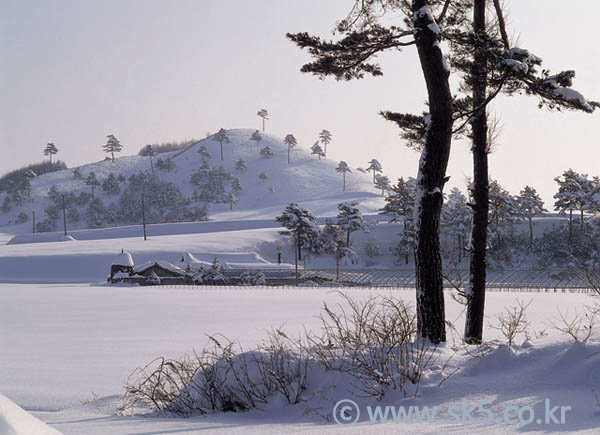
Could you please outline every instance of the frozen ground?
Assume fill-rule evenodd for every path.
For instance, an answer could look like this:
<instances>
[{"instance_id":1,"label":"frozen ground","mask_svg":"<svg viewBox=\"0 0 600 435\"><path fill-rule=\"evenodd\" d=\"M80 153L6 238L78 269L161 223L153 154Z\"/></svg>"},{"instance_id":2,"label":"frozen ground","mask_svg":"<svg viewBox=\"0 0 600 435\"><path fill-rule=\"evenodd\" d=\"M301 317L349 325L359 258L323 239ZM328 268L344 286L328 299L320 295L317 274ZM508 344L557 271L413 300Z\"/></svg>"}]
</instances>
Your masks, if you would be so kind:
<instances>
[{"instance_id":1,"label":"frozen ground","mask_svg":"<svg viewBox=\"0 0 600 435\"><path fill-rule=\"evenodd\" d=\"M0 392L33 415L66 434L149 434L170 433L203 434L389 434L407 430L392 423L374 425L364 421L348 429L318 418L302 416L300 409L276 407L262 411L185 419L116 416L124 381L132 370L158 356L177 357L206 345L205 333L220 332L248 347L260 342L266 329L283 325L288 332L319 328L317 316L323 300L333 304L341 302L340 295L324 289L301 289L262 288L242 289L139 287L118 287L83 285L0 284ZM487 304L489 320L517 298L534 300L528 312L531 323L532 342L513 351L500 347L484 358L467 357L461 349L450 363L460 370L439 388L425 388L418 399L402 401L392 395L385 405L437 405L441 408L460 404L463 398L472 403L481 399L493 400L492 411L497 415L509 405L530 405L537 413L543 411L544 399L548 397L553 405L571 406L564 425L517 425L495 424L485 427L473 425L410 424L410 433L567 433L597 433L600 416L591 388L600 386L600 347L597 341L586 345L574 345L547 326L549 319L557 314L557 308L578 307L591 302L589 296L577 294L535 294L489 293ZM448 318L460 328L462 324L462 306L447 298ZM394 295L412 302L415 294L408 291L391 291ZM369 289L349 292L357 298L369 294ZM487 327L486 336L490 339L497 337L497 332ZM441 351L452 353L451 340Z\"/></svg>"}]
</instances>

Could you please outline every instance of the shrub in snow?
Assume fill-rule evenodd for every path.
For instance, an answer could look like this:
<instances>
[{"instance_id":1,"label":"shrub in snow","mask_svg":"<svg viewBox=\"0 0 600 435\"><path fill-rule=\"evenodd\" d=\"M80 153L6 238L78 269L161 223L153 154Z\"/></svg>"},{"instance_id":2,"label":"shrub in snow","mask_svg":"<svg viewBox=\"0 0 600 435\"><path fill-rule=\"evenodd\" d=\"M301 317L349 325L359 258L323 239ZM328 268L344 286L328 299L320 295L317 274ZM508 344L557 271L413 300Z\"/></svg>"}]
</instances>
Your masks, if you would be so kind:
<instances>
[{"instance_id":1,"label":"shrub in snow","mask_svg":"<svg viewBox=\"0 0 600 435\"><path fill-rule=\"evenodd\" d=\"M28 221L29 219L29 215L22 211L17 215L16 222L18 224L22 224Z\"/></svg>"},{"instance_id":2,"label":"shrub in snow","mask_svg":"<svg viewBox=\"0 0 600 435\"><path fill-rule=\"evenodd\" d=\"M563 312L559 309L558 317L552 318L551 327L556 330L569 336L574 342L587 343L596 331L600 315L600 305L596 304L591 306L586 306L582 309L575 308L572 313L567 310Z\"/></svg>"},{"instance_id":3,"label":"shrub in snow","mask_svg":"<svg viewBox=\"0 0 600 435\"><path fill-rule=\"evenodd\" d=\"M188 264L186 271L186 276L196 284L201 285L199 284L219 285L226 284L228 281L222 271L222 267L215 257L211 266L206 268L203 264L197 267Z\"/></svg>"},{"instance_id":4,"label":"shrub in snow","mask_svg":"<svg viewBox=\"0 0 600 435\"><path fill-rule=\"evenodd\" d=\"M260 155L265 159L269 159L274 157L275 155L272 150L269 146L266 146L260 150Z\"/></svg>"},{"instance_id":5,"label":"shrub in snow","mask_svg":"<svg viewBox=\"0 0 600 435\"><path fill-rule=\"evenodd\" d=\"M79 210L75 207L68 207L66 211L66 217L68 222L71 223L77 223L80 221L81 217Z\"/></svg>"},{"instance_id":6,"label":"shrub in snow","mask_svg":"<svg viewBox=\"0 0 600 435\"><path fill-rule=\"evenodd\" d=\"M51 232L56 230L56 226L57 226L56 220L50 220L47 218L42 221L36 223L36 232L40 233L45 232Z\"/></svg>"},{"instance_id":7,"label":"shrub in snow","mask_svg":"<svg viewBox=\"0 0 600 435\"><path fill-rule=\"evenodd\" d=\"M269 177L268 176L265 172L261 172L259 175L259 179L262 181L266 181Z\"/></svg>"},{"instance_id":8,"label":"shrub in snow","mask_svg":"<svg viewBox=\"0 0 600 435\"><path fill-rule=\"evenodd\" d=\"M4 198L2 205L1 207L0 205L0 211L4 213L8 213L11 210L12 206L10 197L7 194Z\"/></svg>"},{"instance_id":9,"label":"shrub in snow","mask_svg":"<svg viewBox=\"0 0 600 435\"><path fill-rule=\"evenodd\" d=\"M529 330L530 324L525 313L527 309L531 304L532 300L526 304L519 299L516 306L505 307L505 312L501 313L496 316L496 323L493 323L489 326L501 332L502 336L506 339L509 346L513 345L515 340L519 335L523 335L527 341L529 338Z\"/></svg>"},{"instance_id":10,"label":"shrub in snow","mask_svg":"<svg viewBox=\"0 0 600 435\"><path fill-rule=\"evenodd\" d=\"M120 193L120 189L119 182L115 175L111 172L106 179L102 182L101 186L104 193L111 195L117 195Z\"/></svg>"},{"instance_id":11,"label":"shrub in snow","mask_svg":"<svg viewBox=\"0 0 600 435\"><path fill-rule=\"evenodd\" d=\"M156 167L160 170L166 172L170 172L174 170L175 168L175 163L170 159L166 159L159 158L156 162Z\"/></svg>"},{"instance_id":12,"label":"shrub in snow","mask_svg":"<svg viewBox=\"0 0 600 435\"><path fill-rule=\"evenodd\" d=\"M376 242L369 240L365 245L365 252L368 257L371 258L377 257L382 255L381 247Z\"/></svg>"},{"instance_id":13,"label":"shrub in snow","mask_svg":"<svg viewBox=\"0 0 600 435\"><path fill-rule=\"evenodd\" d=\"M342 294L350 308L334 310L325 304L320 318L324 327L320 335L308 332L304 338L293 339L280 330L272 330L263 342L252 351L246 351L222 336L211 336L209 345L200 352L180 360L168 360L157 358L145 367L136 369L128 379L125 388L123 411L133 411L137 406L184 415L234 411L263 408L273 400L283 400L290 405L301 403L310 411L322 405L328 409L335 400L335 389L320 387L331 384L344 385L343 391L354 397L382 399L389 391L397 391L406 397L415 395L424 376L435 374L437 385L446 378L434 347L417 338L416 317L413 309L399 300L374 295L358 302Z\"/></svg>"},{"instance_id":14,"label":"shrub in snow","mask_svg":"<svg viewBox=\"0 0 600 435\"><path fill-rule=\"evenodd\" d=\"M238 159L235 165L235 170L241 173L245 172L247 168L246 163L244 159L240 158L241 159Z\"/></svg>"},{"instance_id":15,"label":"shrub in snow","mask_svg":"<svg viewBox=\"0 0 600 435\"><path fill-rule=\"evenodd\" d=\"M258 130L256 130L252 135L250 139L251 140L257 143L255 144L258 146L261 141L262 141L262 137Z\"/></svg>"},{"instance_id":16,"label":"shrub in snow","mask_svg":"<svg viewBox=\"0 0 600 435\"><path fill-rule=\"evenodd\" d=\"M246 352L223 336L211 336L209 345L200 352L191 357L185 357L180 360L168 360L158 358L143 368L139 368L130 375L125 388L123 411L131 411L137 406L149 407L155 410L185 415L248 410L264 406L274 394L279 394L290 404L298 403L306 387L309 360L305 352L296 350L295 342L279 330L268 334L267 340L254 351Z\"/></svg>"},{"instance_id":17,"label":"shrub in snow","mask_svg":"<svg viewBox=\"0 0 600 435\"><path fill-rule=\"evenodd\" d=\"M249 285L253 286L258 285L266 285L266 278L263 272L259 271L254 271L244 270L240 276L239 285Z\"/></svg>"},{"instance_id":18,"label":"shrub in snow","mask_svg":"<svg viewBox=\"0 0 600 435\"><path fill-rule=\"evenodd\" d=\"M88 224L88 228L102 228L103 226L106 210L104 204L100 198L95 198L88 207L86 211L86 217Z\"/></svg>"}]
</instances>

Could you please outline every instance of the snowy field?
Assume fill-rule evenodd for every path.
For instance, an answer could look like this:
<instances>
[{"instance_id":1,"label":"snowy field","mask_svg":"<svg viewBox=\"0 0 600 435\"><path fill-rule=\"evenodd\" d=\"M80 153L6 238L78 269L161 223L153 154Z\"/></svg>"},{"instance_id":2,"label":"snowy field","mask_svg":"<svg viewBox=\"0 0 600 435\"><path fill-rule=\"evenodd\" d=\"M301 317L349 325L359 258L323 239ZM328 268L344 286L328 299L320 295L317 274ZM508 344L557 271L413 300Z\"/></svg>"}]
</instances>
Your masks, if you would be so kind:
<instances>
[{"instance_id":1,"label":"snowy field","mask_svg":"<svg viewBox=\"0 0 600 435\"><path fill-rule=\"evenodd\" d=\"M0 284L0 393L51 426L66 434L157 434L161 433L216 434L388 434L408 431L393 423L375 424L362 420L354 427L342 427L315 416L304 416L300 407L270 407L263 411L185 418L164 418L117 415L124 382L131 371L159 356L176 358L206 345L206 334L221 333L248 348L260 342L269 328L282 326L290 333L319 328L318 315L324 301L331 305L342 302L340 295L328 289L255 288L241 289L145 287L122 287L95 285ZM546 397L555 405L571 406L564 425L508 425L504 423L487 426L468 424L453 425L432 423L410 425L410 433L590 433L596 433L600 422L600 411L591 387L600 388L600 343L574 344L547 325L559 308L579 307L592 302L590 296L575 294L488 293L487 315L490 322L505 306L514 305L517 298L533 301L527 312L531 325L529 342L512 350L500 345L483 358L469 357L452 338L441 350L445 356L456 352L448 367L459 370L438 388L424 388L417 399L385 398L384 405L437 405L441 408L484 399L492 401L491 410L498 416L507 406L529 406L542 413ZM447 297L447 318L462 330L462 306ZM413 302L414 293L409 291L353 290L350 295L360 298L372 292L388 294ZM499 338L498 332L486 326L486 338Z\"/></svg>"}]
</instances>

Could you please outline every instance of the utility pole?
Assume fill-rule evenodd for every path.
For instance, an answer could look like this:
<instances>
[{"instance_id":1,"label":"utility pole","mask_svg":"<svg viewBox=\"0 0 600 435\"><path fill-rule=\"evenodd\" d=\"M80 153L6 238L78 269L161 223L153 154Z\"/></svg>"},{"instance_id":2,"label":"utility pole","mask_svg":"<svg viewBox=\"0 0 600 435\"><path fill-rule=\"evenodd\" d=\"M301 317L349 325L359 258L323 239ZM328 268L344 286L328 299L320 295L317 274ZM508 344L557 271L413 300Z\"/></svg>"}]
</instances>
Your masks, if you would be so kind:
<instances>
[{"instance_id":1,"label":"utility pole","mask_svg":"<svg viewBox=\"0 0 600 435\"><path fill-rule=\"evenodd\" d=\"M294 250L295 254L295 282L296 288L298 285L298 248L297 250L298 244L298 236L296 233L294 238L295 242Z\"/></svg>"},{"instance_id":2,"label":"utility pole","mask_svg":"<svg viewBox=\"0 0 600 435\"><path fill-rule=\"evenodd\" d=\"M35 235L36 230L35 232L35 224L36 226L35 217L35 211L33 211L32 214L33 214L32 221L32 231Z\"/></svg>"},{"instance_id":3,"label":"utility pole","mask_svg":"<svg viewBox=\"0 0 600 435\"><path fill-rule=\"evenodd\" d=\"M65 199L63 194L62 196L62 205L63 217L64 235L67 236L67 227L66 216L65 203Z\"/></svg>"},{"instance_id":4,"label":"utility pole","mask_svg":"<svg viewBox=\"0 0 600 435\"><path fill-rule=\"evenodd\" d=\"M336 243L336 282L339 282L339 258L340 260L339 251L339 243Z\"/></svg>"},{"instance_id":5,"label":"utility pole","mask_svg":"<svg viewBox=\"0 0 600 435\"><path fill-rule=\"evenodd\" d=\"M142 209L143 229L143 234L144 240L147 240L146 227L145 211L144 194L144 186L142 189L141 201L142 205Z\"/></svg>"}]
</instances>

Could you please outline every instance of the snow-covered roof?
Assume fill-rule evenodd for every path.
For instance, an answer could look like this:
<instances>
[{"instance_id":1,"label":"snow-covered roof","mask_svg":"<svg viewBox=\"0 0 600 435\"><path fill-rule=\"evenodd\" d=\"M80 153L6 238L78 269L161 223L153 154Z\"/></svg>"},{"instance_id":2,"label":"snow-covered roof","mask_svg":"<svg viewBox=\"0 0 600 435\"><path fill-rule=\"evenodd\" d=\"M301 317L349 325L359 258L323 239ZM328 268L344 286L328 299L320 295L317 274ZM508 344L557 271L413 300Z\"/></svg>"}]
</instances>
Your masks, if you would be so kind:
<instances>
[{"instance_id":1,"label":"snow-covered roof","mask_svg":"<svg viewBox=\"0 0 600 435\"><path fill-rule=\"evenodd\" d=\"M133 259L130 253L126 252L122 252L112 261L112 265L115 266L122 266L133 267L134 265Z\"/></svg>"},{"instance_id":2,"label":"snow-covered roof","mask_svg":"<svg viewBox=\"0 0 600 435\"><path fill-rule=\"evenodd\" d=\"M162 268L178 274L185 274L185 271L169 262L162 260L156 261L149 261L135 267L134 272L137 273L144 273L142 272L151 267L156 265Z\"/></svg>"}]
</instances>

